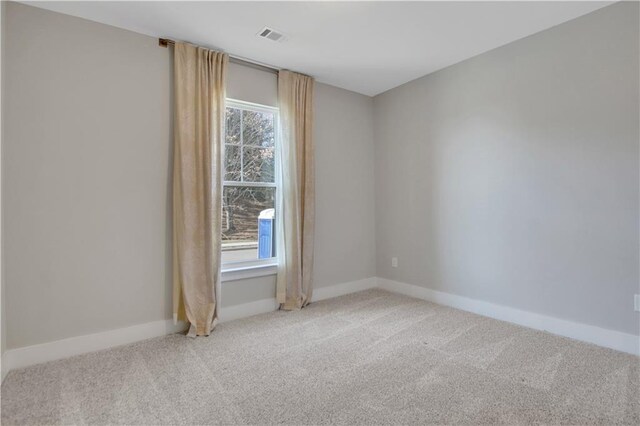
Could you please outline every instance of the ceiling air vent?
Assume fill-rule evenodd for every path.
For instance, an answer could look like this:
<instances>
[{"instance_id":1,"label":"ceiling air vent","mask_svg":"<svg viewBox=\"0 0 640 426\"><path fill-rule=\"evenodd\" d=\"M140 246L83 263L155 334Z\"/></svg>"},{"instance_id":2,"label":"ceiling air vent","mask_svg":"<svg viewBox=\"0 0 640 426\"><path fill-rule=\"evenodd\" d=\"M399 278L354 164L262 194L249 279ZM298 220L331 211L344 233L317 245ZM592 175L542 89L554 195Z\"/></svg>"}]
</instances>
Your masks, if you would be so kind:
<instances>
[{"instance_id":1,"label":"ceiling air vent","mask_svg":"<svg viewBox=\"0 0 640 426\"><path fill-rule=\"evenodd\" d=\"M282 41L284 38L284 34L278 31L268 27L264 27L257 35L262 38L268 39L274 41Z\"/></svg>"}]
</instances>

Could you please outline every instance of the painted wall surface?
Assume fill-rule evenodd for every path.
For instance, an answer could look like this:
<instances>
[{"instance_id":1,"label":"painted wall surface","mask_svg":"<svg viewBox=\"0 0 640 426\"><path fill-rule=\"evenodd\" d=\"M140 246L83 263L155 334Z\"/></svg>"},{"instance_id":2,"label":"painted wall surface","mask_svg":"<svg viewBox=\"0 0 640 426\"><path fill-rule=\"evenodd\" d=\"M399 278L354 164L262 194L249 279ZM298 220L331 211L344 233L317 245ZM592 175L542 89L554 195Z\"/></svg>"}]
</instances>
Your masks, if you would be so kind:
<instances>
[{"instance_id":1,"label":"painted wall surface","mask_svg":"<svg viewBox=\"0 0 640 426\"><path fill-rule=\"evenodd\" d=\"M316 226L314 287L321 287L375 276L374 168L372 106L371 98L323 84L317 84L315 92L316 203Z\"/></svg>"},{"instance_id":2,"label":"painted wall surface","mask_svg":"<svg viewBox=\"0 0 640 426\"><path fill-rule=\"evenodd\" d=\"M379 276L556 317L638 334L638 315L633 312L632 293L639 293L638 158L638 4L617 4L479 56L372 98L317 83L315 109L317 203L315 287ZM155 38L10 2L5 22L3 179L3 220L4 258L7 349L170 318L171 305L171 51L159 48ZM269 105L277 103L276 76L233 64L229 66L228 97ZM226 307L274 296L274 276L222 283L222 306ZM399 258L398 268L390 267L393 255Z\"/></svg>"},{"instance_id":3,"label":"painted wall surface","mask_svg":"<svg viewBox=\"0 0 640 426\"><path fill-rule=\"evenodd\" d=\"M639 18L638 3L619 3L465 61L374 97L377 276L560 318L638 335L640 319L633 309L633 294L639 290ZM391 267L391 257L398 257L398 268Z\"/></svg>"},{"instance_id":4,"label":"painted wall surface","mask_svg":"<svg viewBox=\"0 0 640 426\"><path fill-rule=\"evenodd\" d=\"M170 203L171 137L171 51L158 47L157 39L116 28L15 3L7 3L6 34L5 134L3 211L5 244L12 249L5 253L7 348L14 348L171 318L171 207ZM372 98L318 84L317 88L316 115L318 208L316 272L318 287L374 276L375 272L374 245ZM227 96L251 102L274 105L277 99L276 76L230 63ZM222 283L222 303L224 307L275 296L274 276ZM349 261L335 254L354 249ZM345 154L355 161L336 160ZM367 248L359 248L364 235ZM365 211L370 213L365 219L358 217Z\"/></svg>"},{"instance_id":5,"label":"painted wall surface","mask_svg":"<svg viewBox=\"0 0 640 426\"><path fill-rule=\"evenodd\" d=\"M2 216L2 189L3 181L2 177L3 173L2 166L3 137L2 102L3 73L4 61L4 42L6 2L1 2L0 5L0 366L1 364L1 358L5 351L6 347L6 320L5 297L5 285L3 265L4 251L3 243L2 226L3 219ZM4 379L5 370L2 368L2 379Z\"/></svg>"},{"instance_id":6,"label":"painted wall surface","mask_svg":"<svg viewBox=\"0 0 640 426\"><path fill-rule=\"evenodd\" d=\"M373 141L373 103L372 98L324 84L316 83L314 100L315 118L314 132L316 155L316 227L314 284L316 288L363 279L375 276L375 249ZM277 78L275 74L231 64L226 94L231 98L277 107ZM224 282L222 286L222 307L273 297L275 290L275 276L252 279L246 282L236 281Z\"/></svg>"},{"instance_id":7,"label":"painted wall surface","mask_svg":"<svg viewBox=\"0 0 640 426\"><path fill-rule=\"evenodd\" d=\"M5 253L7 344L8 349L168 318L171 310L170 190L171 78L171 59L167 50L159 48L153 38L15 3L7 3L4 110L6 123L3 164L5 178L3 207L5 245L12 248Z\"/></svg>"}]
</instances>

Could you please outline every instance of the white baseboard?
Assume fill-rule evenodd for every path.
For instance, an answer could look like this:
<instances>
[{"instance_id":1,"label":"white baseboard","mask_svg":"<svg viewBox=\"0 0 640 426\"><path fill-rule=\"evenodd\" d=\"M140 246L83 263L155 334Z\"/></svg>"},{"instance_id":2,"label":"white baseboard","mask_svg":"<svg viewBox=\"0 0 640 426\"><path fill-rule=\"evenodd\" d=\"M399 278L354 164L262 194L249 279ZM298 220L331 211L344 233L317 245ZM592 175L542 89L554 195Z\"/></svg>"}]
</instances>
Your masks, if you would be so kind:
<instances>
[{"instance_id":1,"label":"white baseboard","mask_svg":"<svg viewBox=\"0 0 640 426\"><path fill-rule=\"evenodd\" d=\"M377 286L377 281L376 277L371 277L365 279L328 286L325 287L313 288L312 301L319 301L352 293L378 287Z\"/></svg>"},{"instance_id":2,"label":"white baseboard","mask_svg":"<svg viewBox=\"0 0 640 426\"><path fill-rule=\"evenodd\" d=\"M475 313L484 316L513 323L531 328L613 349L631 354L640 355L640 337L635 335L543 315L482 301L448 293L437 291L423 287L390 280L378 277L377 282L379 288L417 298Z\"/></svg>"},{"instance_id":3,"label":"white baseboard","mask_svg":"<svg viewBox=\"0 0 640 426\"><path fill-rule=\"evenodd\" d=\"M422 287L380 278L371 278L314 289L312 300L318 301L372 288L379 288L505 321L606 347L640 356L640 338L634 335L569 321L434 290ZM172 320L162 320L139 325L9 350L2 354L0 361L2 381L10 370L122 345L181 331L187 327L184 323L174 325ZM244 304L220 308L220 321L224 322L273 311L279 307L275 298L270 298Z\"/></svg>"},{"instance_id":4,"label":"white baseboard","mask_svg":"<svg viewBox=\"0 0 640 426\"><path fill-rule=\"evenodd\" d=\"M219 317L221 322L225 322L260 314L274 311L278 309L279 305L276 298L270 298L248 303L221 308ZM377 284L375 276L365 279L323 287L313 289L312 301L315 302L368 289L375 288Z\"/></svg>"},{"instance_id":5,"label":"white baseboard","mask_svg":"<svg viewBox=\"0 0 640 426\"><path fill-rule=\"evenodd\" d=\"M4 380L9 371L9 368L6 366L4 361L6 358L4 354L3 353L0 357L0 365L1 377L1 381L5 381Z\"/></svg>"},{"instance_id":6,"label":"white baseboard","mask_svg":"<svg viewBox=\"0 0 640 426\"><path fill-rule=\"evenodd\" d=\"M24 367L118 346L185 330L186 326L183 322L175 325L172 320L162 320L144 324L50 342L19 348L7 350L1 358L2 381L10 370ZM271 298L248 303L220 308L220 323L278 310L278 304L275 298ZM376 287L376 278L367 279L324 287L314 290L313 300L316 301Z\"/></svg>"},{"instance_id":7,"label":"white baseboard","mask_svg":"<svg viewBox=\"0 0 640 426\"><path fill-rule=\"evenodd\" d=\"M220 322L227 322L233 320L270 312L277 310L279 306L275 297L256 301L227 307L223 307L220 309L219 318Z\"/></svg>"},{"instance_id":8,"label":"white baseboard","mask_svg":"<svg viewBox=\"0 0 640 426\"><path fill-rule=\"evenodd\" d=\"M184 323L174 324L172 320L161 320L143 324L55 341L13 349L7 350L2 358L3 363L2 368L4 374L10 370L64 358L72 356L114 347L181 331L187 327Z\"/></svg>"}]
</instances>

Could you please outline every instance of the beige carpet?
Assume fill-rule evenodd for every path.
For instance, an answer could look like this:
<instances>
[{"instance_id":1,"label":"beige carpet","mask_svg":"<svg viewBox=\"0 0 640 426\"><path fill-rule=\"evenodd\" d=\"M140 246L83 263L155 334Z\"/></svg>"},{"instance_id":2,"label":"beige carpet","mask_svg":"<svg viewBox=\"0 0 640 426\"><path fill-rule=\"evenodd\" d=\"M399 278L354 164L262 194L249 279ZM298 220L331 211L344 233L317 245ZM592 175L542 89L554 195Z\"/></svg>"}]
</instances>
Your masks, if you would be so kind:
<instances>
[{"instance_id":1,"label":"beige carpet","mask_svg":"<svg viewBox=\"0 0 640 426\"><path fill-rule=\"evenodd\" d=\"M2 387L2 424L348 424L640 424L640 358L378 290L371 290L317 303L294 313L276 312L220 325L211 337L194 339L174 335L10 372Z\"/></svg>"}]
</instances>

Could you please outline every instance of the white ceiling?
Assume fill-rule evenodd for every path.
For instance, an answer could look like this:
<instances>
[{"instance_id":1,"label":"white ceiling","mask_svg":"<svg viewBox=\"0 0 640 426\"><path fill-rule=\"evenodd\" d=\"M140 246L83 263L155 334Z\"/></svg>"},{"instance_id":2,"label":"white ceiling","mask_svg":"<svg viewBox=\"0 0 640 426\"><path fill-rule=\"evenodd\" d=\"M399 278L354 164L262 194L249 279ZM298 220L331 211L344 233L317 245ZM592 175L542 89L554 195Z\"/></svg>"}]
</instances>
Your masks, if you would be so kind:
<instances>
[{"instance_id":1,"label":"white ceiling","mask_svg":"<svg viewBox=\"0 0 640 426\"><path fill-rule=\"evenodd\" d=\"M434 71L585 14L611 3L574 1L538 2L240 2L71 2L25 2L32 5L158 37L166 37L225 50L233 55L315 76L318 81L372 96ZM280 43L258 38L256 34L265 26L270 26L285 33L289 38Z\"/></svg>"}]
</instances>

